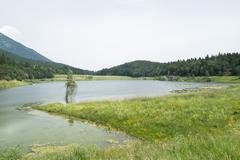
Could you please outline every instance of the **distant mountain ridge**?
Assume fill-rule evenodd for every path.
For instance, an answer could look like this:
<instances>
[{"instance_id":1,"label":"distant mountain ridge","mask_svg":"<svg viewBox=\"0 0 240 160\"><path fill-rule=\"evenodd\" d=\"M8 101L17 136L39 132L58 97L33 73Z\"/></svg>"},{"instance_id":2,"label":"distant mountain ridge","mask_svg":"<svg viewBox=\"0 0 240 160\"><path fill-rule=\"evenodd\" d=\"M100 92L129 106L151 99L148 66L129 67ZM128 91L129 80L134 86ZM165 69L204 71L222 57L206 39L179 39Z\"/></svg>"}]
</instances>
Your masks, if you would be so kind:
<instances>
[{"instance_id":1,"label":"distant mountain ridge","mask_svg":"<svg viewBox=\"0 0 240 160\"><path fill-rule=\"evenodd\" d=\"M34 50L25 46L22 44L16 41L1 33L0 34L0 48L4 50L12 53L20 57L22 57L28 59L39 61L46 62L51 62L51 60L50 60Z\"/></svg>"},{"instance_id":2,"label":"distant mountain ridge","mask_svg":"<svg viewBox=\"0 0 240 160\"><path fill-rule=\"evenodd\" d=\"M240 53L220 53L214 56L208 56L208 55L204 58L193 58L185 60L180 60L166 63L154 62L143 60L138 60L126 63L116 66L109 68L103 69L96 72L84 70L60 63L56 63L43 56L37 52L32 49L28 48L12 39L0 33L0 52L3 56L1 58L6 60L0 60L0 77L4 78L8 74L9 74L6 79L13 79L16 77L15 74L18 73L18 79L37 78L45 78L49 77L54 74L66 74L70 70L72 70L73 74L104 75L116 75L120 76L143 77L173 76L221 76L225 75L240 76ZM40 73L36 76L35 72ZM21 70L17 69L21 67Z\"/></svg>"},{"instance_id":3,"label":"distant mountain ridge","mask_svg":"<svg viewBox=\"0 0 240 160\"><path fill-rule=\"evenodd\" d=\"M121 76L142 77L146 77L169 76L221 76L225 75L240 76L240 53L219 53L218 55L212 56L208 56L208 55L204 58L193 58L185 60L180 60L172 62L164 63L154 62L142 60L139 60L126 63L113 67L100 70L95 73L101 75L117 75Z\"/></svg>"}]
</instances>

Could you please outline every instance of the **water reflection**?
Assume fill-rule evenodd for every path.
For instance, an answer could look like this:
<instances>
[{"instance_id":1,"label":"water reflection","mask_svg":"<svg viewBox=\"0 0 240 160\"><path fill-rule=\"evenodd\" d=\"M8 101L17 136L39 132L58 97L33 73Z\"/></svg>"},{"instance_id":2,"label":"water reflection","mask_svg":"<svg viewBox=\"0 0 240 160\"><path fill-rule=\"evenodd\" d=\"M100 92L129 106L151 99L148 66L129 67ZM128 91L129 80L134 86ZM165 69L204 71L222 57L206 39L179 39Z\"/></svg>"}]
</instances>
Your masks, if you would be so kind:
<instances>
[{"instance_id":1,"label":"water reflection","mask_svg":"<svg viewBox=\"0 0 240 160\"><path fill-rule=\"evenodd\" d=\"M67 120L69 124L69 126L73 126L74 122L74 120L73 119L69 119Z\"/></svg>"}]
</instances>

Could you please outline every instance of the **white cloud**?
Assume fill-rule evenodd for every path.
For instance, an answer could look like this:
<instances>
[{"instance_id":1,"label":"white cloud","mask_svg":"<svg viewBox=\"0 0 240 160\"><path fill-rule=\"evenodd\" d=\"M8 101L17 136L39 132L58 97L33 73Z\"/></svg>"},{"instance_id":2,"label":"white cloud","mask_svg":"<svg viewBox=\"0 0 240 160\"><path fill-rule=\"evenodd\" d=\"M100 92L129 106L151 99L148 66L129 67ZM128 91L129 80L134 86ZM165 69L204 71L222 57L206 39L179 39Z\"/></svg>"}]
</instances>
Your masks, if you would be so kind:
<instances>
[{"instance_id":1,"label":"white cloud","mask_svg":"<svg viewBox=\"0 0 240 160\"><path fill-rule=\"evenodd\" d=\"M4 33L3 34L12 38L15 40L20 40L22 36L22 33L16 28L12 26L8 25L2 25L4 26L0 27L0 33Z\"/></svg>"}]
</instances>

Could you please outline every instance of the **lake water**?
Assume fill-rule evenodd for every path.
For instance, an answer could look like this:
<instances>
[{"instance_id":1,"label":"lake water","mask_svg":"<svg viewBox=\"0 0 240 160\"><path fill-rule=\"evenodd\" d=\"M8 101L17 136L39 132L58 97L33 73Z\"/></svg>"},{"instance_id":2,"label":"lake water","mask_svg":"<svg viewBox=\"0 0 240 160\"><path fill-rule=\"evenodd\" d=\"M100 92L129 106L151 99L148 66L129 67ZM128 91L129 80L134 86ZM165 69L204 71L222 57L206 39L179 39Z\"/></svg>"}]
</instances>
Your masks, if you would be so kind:
<instances>
[{"instance_id":1,"label":"lake water","mask_svg":"<svg viewBox=\"0 0 240 160\"><path fill-rule=\"evenodd\" d=\"M131 141L132 138L124 134L113 131L107 131L100 127L82 122L78 120L70 120L61 116L50 115L43 112L32 110L17 110L18 106L34 104L50 103L55 102L64 102L65 87L63 82L52 82L48 83L44 83L2 90L0 90L0 147L10 147L18 145L25 147L29 147L34 144L44 144L63 145L71 143L76 143L82 145L82 146L95 145L102 147L107 147L118 144L112 144L107 141L114 140L119 142L119 144L125 143ZM78 86L78 90L76 95L75 100L79 102L84 101L104 99L119 99L140 96L158 96L170 93L170 91L188 88L202 87L216 84L210 83L197 83L175 82L168 82L144 80L130 80L112 81L81 81L77 82Z\"/></svg>"}]
</instances>

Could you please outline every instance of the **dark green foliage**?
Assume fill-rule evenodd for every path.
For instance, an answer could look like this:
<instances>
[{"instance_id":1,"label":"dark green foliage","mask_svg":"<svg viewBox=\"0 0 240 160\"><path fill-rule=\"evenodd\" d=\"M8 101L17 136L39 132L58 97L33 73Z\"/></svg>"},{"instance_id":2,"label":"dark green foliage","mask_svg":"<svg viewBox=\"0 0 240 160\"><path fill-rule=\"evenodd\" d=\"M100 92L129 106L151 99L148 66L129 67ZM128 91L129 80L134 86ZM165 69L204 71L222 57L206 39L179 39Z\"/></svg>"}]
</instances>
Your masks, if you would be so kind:
<instances>
[{"instance_id":1,"label":"dark green foliage","mask_svg":"<svg viewBox=\"0 0 240 160\"><path fill-rule=\"evenodd\" d=\"M15 148L5 149L0 148L0 160L17 160L22 157L22 151L20 147L13 147Z\"/></svg>"},{"instance_id":2,"label":"dark green foliage","mask_svg":"<svg viewBox=\"0 0 240 160\"><path fill-rule=\"evenodd\" d=\"M162 63L146 61L135 61L107 69L104 69L97 72L97 74L102 75L121 75L135 77L151 77L167 75L168 76L224 76L222 75L229 76L229 75L236 76L240 76L240 53L227 53L223 54L219 53L217 56L213 56L209 57L208 55L204 58L194 58L186 60L181 60L173 62L166 63Z\"/></svg>"},{"instance_id":3,"label":"dark green foliage","mask_svg":"<svg viewBox=\"0 0 240 160\"><path fill-rule=\"evenodd\" d=\"M13 58L15 57L9 54L12 54L5 51L1 50L0 51L0 80L10 80L17 79L15 80L33 79L48 78L52 78L53 76L53 72L46 67L42 65L38 64L36 64L32 61L30 60L26 60L22 59L19 57Z\"/></svg>"},{"instance_id":4,"label":"dark green foliage","mask_svg":"<svg viewBox=\"0 0 240 160\"><path fill-rule=\"evenodd\" d=\"M72 70L74 74L91 74L91 72L89 71L79 69L62 64L58 63L50 62L43 62L31 60L20 57L17 56L4 50L0 49L0 80L9 80L18 79L16 80L33 79L52 78L54 73L55 74L66 74L69 70L70 69Z\"/></svg>"}]
</instances>

